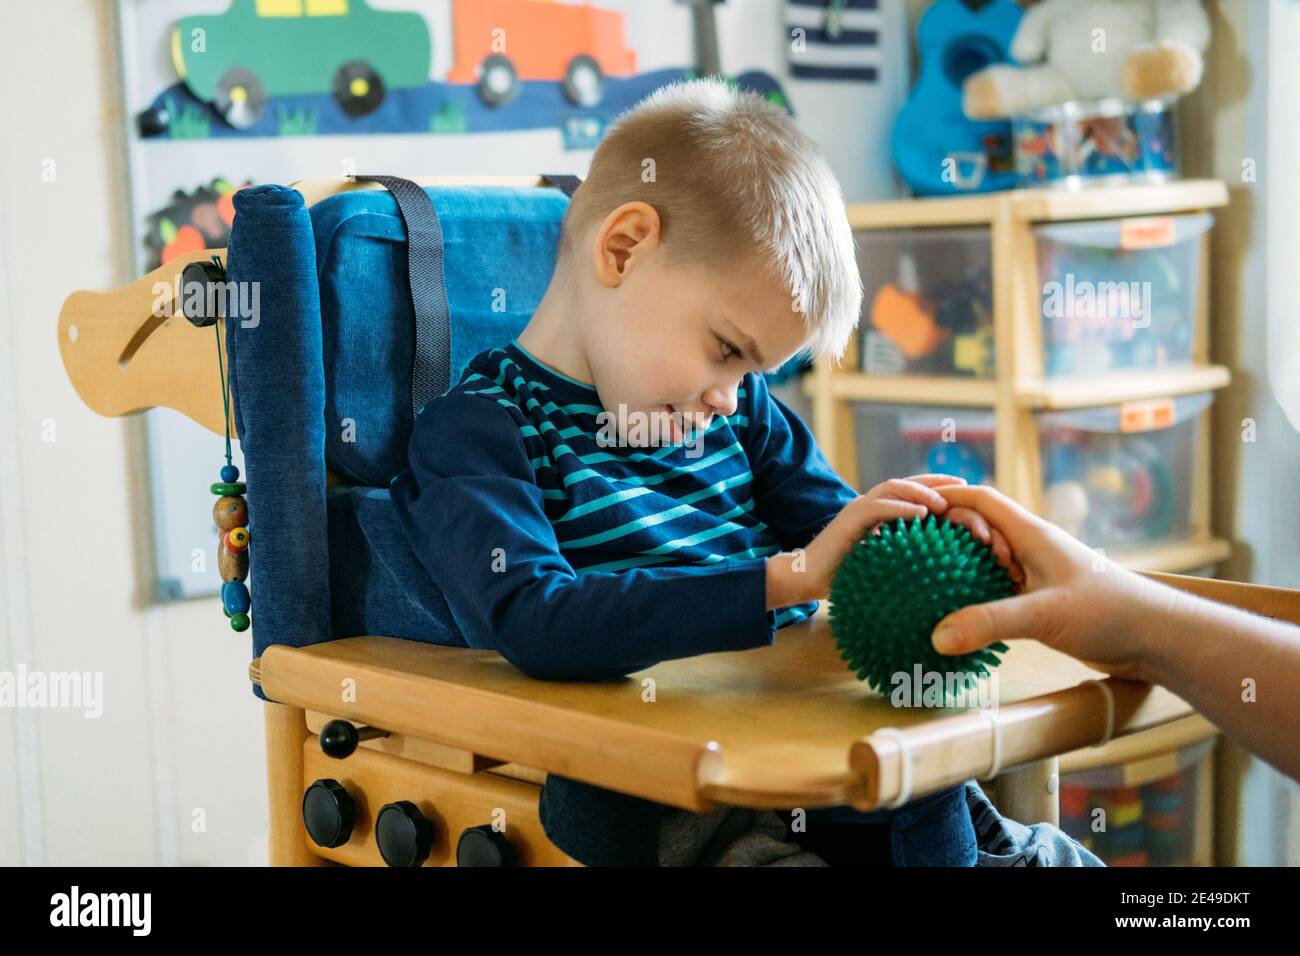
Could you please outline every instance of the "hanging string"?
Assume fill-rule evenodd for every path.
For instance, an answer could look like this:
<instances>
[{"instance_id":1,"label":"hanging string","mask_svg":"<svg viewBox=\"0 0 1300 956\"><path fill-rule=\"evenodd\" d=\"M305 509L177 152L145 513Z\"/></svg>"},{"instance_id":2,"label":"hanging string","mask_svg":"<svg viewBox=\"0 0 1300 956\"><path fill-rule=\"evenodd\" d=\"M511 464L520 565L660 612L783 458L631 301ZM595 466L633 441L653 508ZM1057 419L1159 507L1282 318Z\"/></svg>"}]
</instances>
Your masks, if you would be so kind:
<instances>
[{"instance_id":1,"label":"hanging string","mask_svg":"<svg viewBox=\"0 0 1300 956\"><path fill-rule=\"evenodd\" d=\"M222 323L220 318L213 324L216 335L217 353L219 369L219 377L223 401L225 429L225 457L227 465L232 464L231 425L230 420L230 393L229 380L225 372L220 330ZM213 256L213 261L220 265L219 257Z\"/></svg>"},{"instance_id":2,"label":"hanging string","mask_svg":"<svg viewBox=\"0 0 1300 956\"><path fill-rule=\"evenodd\" d=\"M226 370L221 328L227 316L217 313L213 322L224 416L225 464L220 470L220 480L210 485L210 491L219 498L213 507L212 518L218 532L217 561L222 584L220 591L223 610L233 631L242 633L251 626L251 598L246 582L249 571L251 533L247 502L244 495L248 485L240 480L240 471L232 462L231 392L229 375ZM210 300L213 283L226 281L226 274L219 257L214 254L211 258L216 268L204 267ZM217 308L211 311L222 313L224 309Z\"/></svg>"},{"instance_id":3,"label":"hanging string","mask_svg":"<svg viewBox=\"0 0 1300 956\"><path fill-rule=\"evenodd\" d=\"M220 328L221 324L219 320L214 326L216 333L220 383L222 392L225 426L224 430L225 436L225 457L227 465L232 463L232 449L230 432L229 393L228 381L225 374L222 351Z\"/></svg>"}]
</instances>

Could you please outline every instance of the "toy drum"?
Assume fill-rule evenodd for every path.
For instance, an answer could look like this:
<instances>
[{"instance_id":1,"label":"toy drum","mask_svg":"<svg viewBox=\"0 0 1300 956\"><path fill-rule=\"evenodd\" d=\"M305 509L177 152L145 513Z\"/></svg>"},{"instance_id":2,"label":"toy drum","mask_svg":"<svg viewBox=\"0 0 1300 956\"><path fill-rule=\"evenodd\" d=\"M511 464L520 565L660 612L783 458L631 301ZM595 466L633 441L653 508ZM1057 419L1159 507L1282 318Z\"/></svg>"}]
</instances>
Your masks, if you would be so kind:
<instances>
[{"instance_id":1,"label":"toy drum","mask_svg":"<svg viewBox=\"0 0 1300 956\"><path fill-rule=\"evenodd\" d=\"M1128 182L1162 182L1177 177L1178 164L1172 99L1132 102L1111 99L1094 102L1069 102L1012 119L1019 186L1026 187L1046 186L1073 189Z\"/></svg>"}]
</instances>

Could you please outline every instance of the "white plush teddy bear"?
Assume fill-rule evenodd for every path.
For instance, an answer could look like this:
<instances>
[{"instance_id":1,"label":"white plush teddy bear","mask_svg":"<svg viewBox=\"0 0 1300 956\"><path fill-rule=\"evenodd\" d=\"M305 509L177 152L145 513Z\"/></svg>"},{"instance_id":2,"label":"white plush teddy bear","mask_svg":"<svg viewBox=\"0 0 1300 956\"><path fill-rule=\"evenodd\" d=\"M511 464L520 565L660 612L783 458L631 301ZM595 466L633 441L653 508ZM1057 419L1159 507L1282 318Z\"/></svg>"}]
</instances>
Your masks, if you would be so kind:
<instances>
[{"instance_id":1,"label":"white plush teddy bear","mask_svg":"<svg viewBox=\"0 0 1300 956\"><path fill-rule=\"evenodd\" d=\"M1211 26L1199 0L1045 0L1025 11L1010 49L1013 60L1027 66L993 65L968 78L963 89L963 108L971 119L1002 118L1073 100L1095 100L1116 97L1129 100L1159 98L1188 92L1198 86L1203 70L1202 54L1209 42Z\"/></svg>"}]
</instances>

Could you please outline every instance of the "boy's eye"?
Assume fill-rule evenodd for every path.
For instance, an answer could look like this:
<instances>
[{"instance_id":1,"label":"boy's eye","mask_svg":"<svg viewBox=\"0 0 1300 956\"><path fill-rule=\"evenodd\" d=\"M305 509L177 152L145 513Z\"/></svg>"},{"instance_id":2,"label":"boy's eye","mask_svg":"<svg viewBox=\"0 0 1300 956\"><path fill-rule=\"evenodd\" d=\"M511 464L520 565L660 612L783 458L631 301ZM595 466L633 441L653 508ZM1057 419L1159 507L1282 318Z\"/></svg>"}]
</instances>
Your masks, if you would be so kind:
<instances>
[{"instance_id":1,"label":"boy's eye","mask_svg":"<svg viewBox=\"0 0 1300 956\"><path fill-rule=\"evenodd\" d=\"M722 360L725 361L734 355L739 354L739 350L737 349L727 341L719 337L718 342L724 347L724 351L722 355Z\"/></svg>"}]
</instances>

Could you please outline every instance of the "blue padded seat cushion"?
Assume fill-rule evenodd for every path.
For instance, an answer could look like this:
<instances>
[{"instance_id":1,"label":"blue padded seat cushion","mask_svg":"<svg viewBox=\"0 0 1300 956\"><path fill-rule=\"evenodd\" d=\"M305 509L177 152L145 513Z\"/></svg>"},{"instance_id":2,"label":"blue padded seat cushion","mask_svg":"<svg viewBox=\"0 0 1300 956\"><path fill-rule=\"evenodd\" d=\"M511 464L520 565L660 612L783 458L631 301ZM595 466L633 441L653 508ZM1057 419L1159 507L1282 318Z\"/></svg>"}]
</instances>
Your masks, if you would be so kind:
<instances>
[{"instance_id":1,"label":"blue padded seat cushion","mask_svg":"<svg viewBox=\"0 0 1300 956\"><path fill-rule=\"evenodd\" d=\"M414 313L409 294L406 231L393 196L384 189L346 191L310 207L319 284L325 390L325 464L342 479L357 485L385 488L405 464L413 420L410 375L413 345ZM451 324L451 386L476 354L506 343L521 332L543 296L552 275L567 198L559 190L540 187L452 186L426 188L439 218L444 245L444 272Z\"/></svg>"},{"instance_id":2,"label":"blue padded seat cushion","mask_svg":"<svg viewBox=\"0 0 1300 956\"><path fill-rule=\"evenodd\" d=\"M468 646L456 624L442 593L415 556L397 520L396 512L387 489L335 486L326 491L330 558L329 564L332 634L335 639L364 635L393 636L452 646Z\"/></svg>"}]
</instances>

